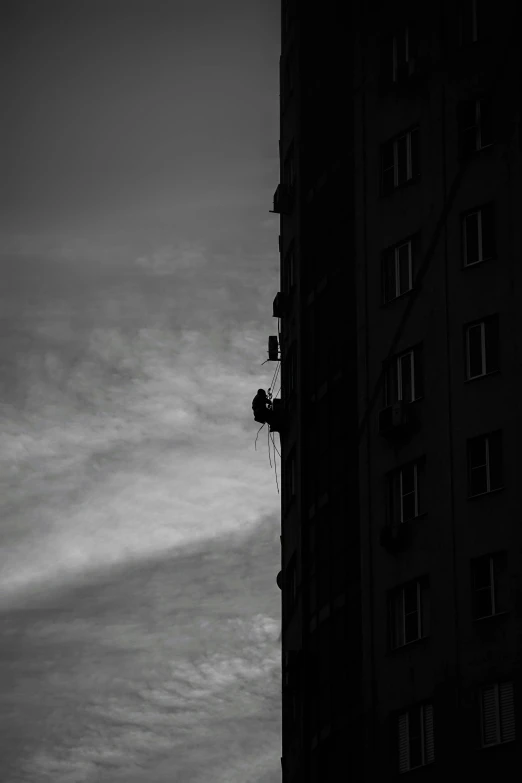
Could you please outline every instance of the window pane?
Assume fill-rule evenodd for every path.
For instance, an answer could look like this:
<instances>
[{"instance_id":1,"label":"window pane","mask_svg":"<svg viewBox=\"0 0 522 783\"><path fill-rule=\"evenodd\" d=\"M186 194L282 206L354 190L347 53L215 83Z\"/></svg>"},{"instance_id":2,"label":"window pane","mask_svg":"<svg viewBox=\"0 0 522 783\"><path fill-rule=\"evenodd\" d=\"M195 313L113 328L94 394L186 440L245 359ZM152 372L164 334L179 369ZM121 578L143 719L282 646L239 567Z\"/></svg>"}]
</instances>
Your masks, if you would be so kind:
<instances>
[{"instance_id":1,"label":"window pane","mask_svg":"<svg viewBox=\"0 0 522 783\"><path fill-rule=\"evenodd\" d=\"M412 519L416 517L416 510L415 493L411 493L406 495L402 497L402 521L405 522Z\"/></svg>"},{"instance_id":2,"label":"window pane","mask_svg":"<svg viewBox=\"0 0 522 783\"><path fill-rule=\"evenodd\" d=\"M480 133L481 147L485 147L493 143L493 132L492 125L493 121L492 112L492 103L490 99L483 99L479 102L480 120Z\"/></svg>"},{"instance_id":3,"label":"window pane","mask_svg":"<svg viewBox=\"0 0 522 783\"><path fill-rule=\"evenodd\" d=\"M406 613L417 611L418 605L418 587L417 582L413 582L403 587L404 595L404 609Z\"/></svg>"},{"instance_id":4,"label":"window pane","mask_svg":"<svg viewBox=\"0 0 522 783\"><path fill-rule=\"evenodd\" d=\"M468 378L476 377L484 374L485 370L483 363L482 341L483 337L483 324L478 324L467 329L468 345Z\"/></svg>"},{"instance_id":5,"label":"window pane","mask_svg":"<svg viewBox=\"0 0 522 783\"><path fill-rule=\"evenodd\" d=\"M411 132L410 136L411 148L411 169L410 176L414 178L420 175L420 134L418 129L416 129Z\"/></svg>"},{"instance_id":6,"label":"window pane","mask_svg":"<svg viewBox=\"0 0 522 783\"><path fill-rule=\"evenodd\" d=\"M411 272L410 253L411 243L409 242L396 248L398 271L399 285L399 289L398 293L399 295L411 289Z\"/></svg>"},{"instance_id":7,"label":"window pane","mask_svg":"<svg viewBox=\"0 0 522 783\"><path fill-rule=\"evenodd\" d=\"M490 588L477 590L475 594L475 619L478 619L491 616L493 613L492 592Z\"/></svg>"},{"instance_id":8,"label":"window pane","mask_svg":"<svg viewBox=\"0 0 522 783\"><path fill-rule=\"evenodd\" d=\"M487 259L494 258L496 254L495 245L495 217L494 204L483 205L480 211L481 215L482 252L482 258Z\"/></svg>"},{"instance_id":9,"label":"window pane","mask_svg":"<svg viewBox=\"0 0 522 783\"><path fill-rule=\"evenodd\" d=\"M403 136L396 141L397 153L398 179L398 184L400 185L406 182L408 178L407 142L407 137Z\"/></svg>"},{"instance_id":10,"label":"window pane","mask_svg":"<svg viewBox=\"0 0 522 783\"><path fill-rule=\"evenodd\" d=\"M491 583L491 576L490 555L476 560L473 565L474 575L474 589L477 590L490 587Z\"/></svg>"},{"instance_id":11,"label":"window pane","mask_svg":"<svg viewBox=\"0 0 522 783\"><path fill-rule=\"evenodd\" d=\"M486 465L486 438L482 436L480 437L471 439L468 443L469 464L472 469Z\"/></svg>"},{"instance_id":12,"label":"window pane","mask_svg":"<svg viewBox=\"0 0 522 783\"><path fill-rule=\"evenodd\" d=\"M412 395L412 367L413 355L411 351L409 353L399 358L398 362L399 368L399 399L403 400L406 402L411 402L413 398Z\"/></svg>"},{"instance_id":13,"label":"window pane","mask_svg":"<svg viewBox=\"0 0 522 783\"><path fill-rule=\"evenodd\" d=\"M401 470L402 480L402 494L405 495L414 492L415 488L415 465L409 465Z\"/></svg>"},{"instance_id":14,"label":"window pane","mask_svg":"<svg viewBox=\"0 0 522 783\"><path fill-rule=\"evenodd\" d=\"M490 489L497 489L503 486L502 473L502 448L501 433L497 432L490 435L488 439L489 443L489 458L490 480Z\"/></svg>"},{"instance_id":15,"label":"window pane","mask_svg":"<svg viewBox=\"0 0 522 783\"><path fill-rule=\"evenodd\" d=\"M465 264L469 265L477 262L481 260L479 254L478 225L478 213L473 213L466 216L464 223L464 234L465 256Z\"/></svg>"},{"instance_id":16,"label":"window pane","mask_svg":"<svg viewBox=\"0 0 522 783\"><path fill-rule=\"evenodd\" d=\"M419 637L418 616L418 612L416 611L413 613L405 615L405 643L416 641Z\"/></svg>"},{"instance_id":17,"label":"window pane","mask_svg":"<svg viewBox=\"0 0 522 783\"><path fill-rule=\"evenodd\" d=\"M486 370L488 373L497 370L499 366L499 356L498 317L493 317L485 322L485 336Z\"/></svg>"},{"instance_id":18,"label":"window pane","mask_svg":"<svg viewBox=\"0 0 522 783\"><path fill-rule=\"evenodd\" d=\"M487 472L486 465L482 467L476 468L471 470L470 481L470 495L472 496L484 493L488 491L487 480Z\"/></svg>"}]
</instances>

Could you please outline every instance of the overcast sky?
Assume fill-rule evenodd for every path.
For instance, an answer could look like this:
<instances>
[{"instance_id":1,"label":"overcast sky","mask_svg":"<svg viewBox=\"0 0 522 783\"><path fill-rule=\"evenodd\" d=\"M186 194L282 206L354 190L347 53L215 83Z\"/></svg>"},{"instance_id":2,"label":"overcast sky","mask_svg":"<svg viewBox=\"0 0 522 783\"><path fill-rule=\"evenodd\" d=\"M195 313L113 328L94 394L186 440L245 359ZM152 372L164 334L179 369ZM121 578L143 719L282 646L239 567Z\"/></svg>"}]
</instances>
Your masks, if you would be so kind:
<instances>
[{"instance_id":1,"label":"overcast sky","mask_svg":"<svg viewBox=\"0 0 522 783\"><path fill-rule=\"evenodd\" d=\"M265 364L267 337L276 330L270 307L278 287L277 220L269 212L278 177L278 104L279 2L272 0L20 0L2 3L1 63L0 410L0 621L0 735L9 737L0 752L1 783L175 782L272 783L280 780L280 593L274 581L279 567L279 497L263 431L254 451L256 428L249 405L258 387L269 385L275 365Z\"/></svg>"}]
</instances>

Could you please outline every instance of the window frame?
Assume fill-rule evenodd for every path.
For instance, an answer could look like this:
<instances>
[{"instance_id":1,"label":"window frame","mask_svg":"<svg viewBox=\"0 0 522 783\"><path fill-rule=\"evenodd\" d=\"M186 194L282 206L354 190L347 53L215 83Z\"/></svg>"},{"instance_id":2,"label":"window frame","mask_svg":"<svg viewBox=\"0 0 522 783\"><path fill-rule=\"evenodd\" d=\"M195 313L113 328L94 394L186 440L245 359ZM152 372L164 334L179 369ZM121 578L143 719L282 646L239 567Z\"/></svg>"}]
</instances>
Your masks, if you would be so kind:
<instances>
[{"instance_id":1,"label":"window frame","mask_svg":"<svg viewBox=\"0 0 522 783\"><path fill-rule=\"evenodd\" d=\"M483 143L485 110L486 104L491 104L493 99L488 95L482 95L459 101L457 108L459 155L461 159L465 159L493 146L493 133L491 127L491 140L485 144ZM473 104L474 113L473 124L465 124L461 115L466 104ZM465 136L474 130L474 141L473 148L468 150L464 149ZM492 105L490 107L491 123L493 120L493 108Z\"/></svg>"},{"instance_id":2,"label":"window frame","mask_svg":"<svg viewBox=\"0 0 522 783\"><path fill-rule=\"evenodd\" d=\"M503 475L502 452L503 447L502 436L502 430L497 430L473 437L467 439L468 477L468 499L479 497L499 490L503 488ZM500 473L500 486L491 487L491 460L490 456L491 448L491 440L496 437L499 440L497 445L500 461L499 467L497 466ZM472 482L471 478L473 470L476 470L486 468L486 490L481 492L471 494ZM470 447L473 442L477 442L483 439L485 446L485 462L472 467L471 460Z\"/></svg>"},{"instance_id":3,"label":"window frame","mask_svg":"<svg viewBox=\"0 0 522 783\"><path fill-rule=\"evenodd\" d=\"M393 356L390 363L384 362L384 382L383 386L384 408L391 406L395 403L403 401L409 404L419 401L424 398L424 385L422 377L423 369L422 357L423 343L421 342ZM406 356L410 356L410 371L411 399L404 401L403 394L404 374L402 370L402 361ZM420 383L420 393L418 388Z\"/></svg>"},{"instance_id":4,"label":"window frame","mask_svg":"<svg viewBox=\"0 0 522 783\"><path fill-rule=\"evenodd\" d=\"M434 735L433 702L424 702L420 704L410 706L407 710L401 710L397 715L397 720L398 760L399 774L404 774L434 763L435 758L434 747ZM421 755L421 764L411 766L411 714L418 709L419 711L420 723ZM403 768L403 761L407 762ZM404 759L404 750L406 755Z\"/></svg>"},{"instance_id":5,"label":"window frame","mask_svg":"<svg viewBox=\"0 0 522 783\"><path fill-rule=\"evenodd\" d=\"M417 180L420 176L420 125L417 124L398 134L385 142L381 146L381 196L387 196ZM399 183L399 143L406 138L406 179ZM418 171L414 171L414 163L412 151L412 135L417 132L417 141L418 159L416 162ZM384 172L393 170L393 188L389 189L385 188L384 183ZM393 155L393 166L384 167L384 160L385 150L390 148L390 144Z\"/></svg>"},{"instance_id":6,"label":"window frame","mask_svg":"<svg viewBox=\"0 0 522 783\"><path fill-rule=\"evenodd\" d=\"M483 319L464 324L465 377L465 381L472 381L492 374L498 372L500 363L499 360L500 342L499 333L499 323L498 314L495 314L481 318ZM480 328L480 339L481 373L471 375L471 348L470 333L476 328ZM490 349L488 352L488 344Z\"/></svg>"},{"instance_id":7,"label":"window frame","mask_svg":"<svg viewBox=\"0 0 522 783\"><path fill-rule=\"evenodd\" d=\"M403 465L391 471L387 474L387 510L388 524L392 526L400 525L410 523L424 514L421 510L420 483L419 477L423 474L425 468L425 457L422 456ZM413 492L403 493L404 477L404 472L409 469L413 469ZM414 516L406 518L404 514L404 498L414 494Z\"/></svg>"},{"instance_id":8,"label":"window frame","mask_svg":"<svg viewBox=\"0 0 522 783\"><path fill-rule=\"evenodd\" d=\"M502 551L491 553L472 559L470 563L471 567L472 611L473 621L479 621L505 614L507 610L506 595L502 601L502 592L506 585L505 581L507 573L507 553ZM476 588L476 578L478 569L481 563L487 561L488 567L489 584L486 587ZM479 614L479 605L478 594L487 590L489 592L490 602L492 610L490 614Z\"/></svg>"},{"instance_id":9,"label":"window frame","mask_svg":"<svg viewBox=\"0 0 522 783\"><path fill-rule=\"evenodd\" d=\"M411 236L387 248L382 252L381 265L382 289L382 303L385 305L403 296L413 290L413 255L414 237ZM404 291L400 291L401 275L401 265L400 250L406 246L408 255L407 260L408 286ZM389 271L393 271L393 283L394 295L387 297L386 283Z\"/></svg>"},{"instance_id":10,"label":"window frame","mask_svg":"<svg viewBox=\"0 0 522 783\"><path fill-rule=\"evenodd\" d=\"M391 653L395 651L416 643L427 636L426 629L426 594L428 585L426 577L420 577L398 585L389 592L389 607L390 628L389 639ZM416 608L414 612L406 612L406 590L414 586L416 598ZM407 639L407 617L417 614L416 623L417 630L414 638Z\"/></svg>"},{"instance_id":11,"label":"window frame","mask_svg":"<svg viewBox=\"0 0 522 783\"><path fill-rule=\"evenodd\" d=\"M481 687L480 690L480 701L481 747L484 749L497 746L503 744L516 740L516 727L514 709L514 702L515 698L514 689L514 683L511 681L498 681ZM484 704L485 700L485 696L488 691L493 691L494 699L495 727L495 741L491 742L486 742L486 733L487 729L486 722L487 718ZM512 719L512 736L505 739L502 735L506 727L502 725L506 718L506 712ZM506 694L507 698L503 699L503 690Z\"/></svg>"},{"instance_id":12,"label":"window frame","mask_svg":"<svg viewBox=\"0 0 522 783\"><path fill-rule=\"evenodd\" d=\"M461 215L462 252L463 258L463 268L473 267L496 258L497 253L495 248L496 232L494 201L490 201L468 210ZM468 220L475 215L477 216L477 235L478 259L475 261L468 261L468 250L470 233L468 229ZM489 214L490 225L486 227L492 239L492 255L484 255L484 216Z\"/></svg>"}]
</instances>

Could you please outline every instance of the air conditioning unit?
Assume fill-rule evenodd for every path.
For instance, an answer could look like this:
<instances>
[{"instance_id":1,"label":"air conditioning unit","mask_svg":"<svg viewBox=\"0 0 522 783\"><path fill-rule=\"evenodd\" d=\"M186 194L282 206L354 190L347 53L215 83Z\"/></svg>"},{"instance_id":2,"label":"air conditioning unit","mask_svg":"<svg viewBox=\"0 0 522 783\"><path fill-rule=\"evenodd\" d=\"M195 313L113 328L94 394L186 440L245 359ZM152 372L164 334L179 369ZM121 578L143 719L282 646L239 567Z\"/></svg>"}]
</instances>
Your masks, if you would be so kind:
<instances>
[{"instance_id":1,"label":"air conditioning unit","mask_svg":"<svg viewBox=\"0 0 522 783\"><path fill-rule=\"evenodd\" d=\"M393 434L404 430L411 422L410 403L402 401L398 401L380 411L379 414L378 426L380 434Z\"/></svg>"},{"instance_id":2,"label":"air conditioning unit","mask_svg":"<svg viewBox=\"0 0 522 783\"><path fill-rule=\"evenodd\" d=\"M292 207L292 193L291 189L288 185L281 183L278 186L274 194L274 208L271 212L278 214L290 214Z\"/></svg>"},{"instance_id":3,"label":"air conditioning unit","mask_svg":"<svg viewBox=\"0 0 522 783\"><path fill-rule=\"evenodd\" d=\"M285 294L281 292L278 292L275 297L273 303L273 317L282 318L286 312L287 298Z\"/></svg>"},{"instance_id":4,"label":"air conditioning unit","mask_svg":"<svg viewBox=\"0 0 522 783\"><path fill-rule=\"evenodd\" d=\"M268 357L270 361L279 361L279 355L278 336L269 336L268 341Z\"/></svg>"}]
</instances>

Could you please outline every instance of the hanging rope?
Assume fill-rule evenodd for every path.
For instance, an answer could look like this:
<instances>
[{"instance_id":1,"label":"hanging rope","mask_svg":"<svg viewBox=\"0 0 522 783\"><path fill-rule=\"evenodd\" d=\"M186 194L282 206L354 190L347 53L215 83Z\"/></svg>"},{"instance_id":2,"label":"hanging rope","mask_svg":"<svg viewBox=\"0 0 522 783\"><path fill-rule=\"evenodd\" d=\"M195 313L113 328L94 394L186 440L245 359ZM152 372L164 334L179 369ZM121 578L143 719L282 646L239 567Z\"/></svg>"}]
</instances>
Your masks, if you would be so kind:
<instances>
[{"instance_id":1,"label":"hanging rope","mask_svg":"<svg viewBox=\"0 0 522 783\"><path fill-rule=\"evenodd\" d=\"M257 442L258 436L260 432L265 425L266 422L261 425L261 426L258 430L257 435L256 433L255 446L255 450L257 450Z\"/></svg>"}]
</instances>

